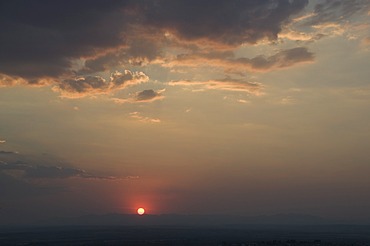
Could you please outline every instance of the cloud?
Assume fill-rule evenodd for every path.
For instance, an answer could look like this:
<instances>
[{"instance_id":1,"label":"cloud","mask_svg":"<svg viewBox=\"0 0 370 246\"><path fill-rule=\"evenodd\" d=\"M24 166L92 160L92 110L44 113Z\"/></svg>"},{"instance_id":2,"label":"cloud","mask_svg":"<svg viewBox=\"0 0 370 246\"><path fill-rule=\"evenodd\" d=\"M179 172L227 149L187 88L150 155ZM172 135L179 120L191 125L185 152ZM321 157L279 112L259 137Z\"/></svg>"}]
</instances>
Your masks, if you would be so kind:
<instances>
[{"instance_id":1,"label":"cloud","mask_svg":"<svg viewBox=\"0 0 370 246\"><path fill-rule=\"evenodd\" d=\"M158 0L135 1L129 0L110 0L104 1L92 0L87 3L79 1L55 1L51 2L39 1L16 0L1 3L0 14L0 41L0 74L13 77L25 79L28 84L39 84L41 80L50 79L55 81L68 80L75 76L76 71L85 72L80 76L94 76L94 72L105 71L122 64L142 65L162 57L163 47L167 45L178 45L182 42L192 42L197 45L210 44L229 46L235 47L247 43L253 44L264 39L275 40L283 25L290 21L291 16L300 12L307 4L308 0L256 1L238 1L218 0L210 1L180 0L176 1ZM84 63L86 68L80 69L74 65ZM171 43L170 36L175 38L176 42Z\"/></svg>"},{"instance_id":2,"label":"cloud","mask_svg":"<svg viewBox=\"0 0 370 246\"><path fill-rule=\"evenodd\" d=\"M258 95L256 96L264 94L262 91L263 87L261 83L255 82L247 82L240 80L225 78L227 79L220 80L198 81L172 81L167 84L174 86L183 86L196 88L195 91L199 91L199 89L204 90L218 90L225 91L244 92L249 94Z\"/></svg>"},{"instance_id":3,"label":"cloud","mask_svg":"<svg viewBox=\"0 0 370 246\"><path fill-rule=\"evenodd\" d=\"M78 177L83 177L84 171L80 169L54 166L32 166L25 169L24 177L27 178L66 178L80 176Z\"/></svg>"},{"instance_id":4,"label":"cloud","mask_svg":"<svg viewBox=\"0 0 370 246\"><path fill-rule=\"evenodd\" d=\"M111 74L109 83L103 78L99 76L93 76L79 77L72 79L68 79L64 80L56 86L53 87L53 90L61 93L61 96L67 98L79 98L89 96L93 96L101 94L105 94L126 88L126 87L146 82L150 79L148 76L141 72L132 72L128 70L125 70L122 72L117 71Z\"/></svg>"},{"instance_id":5,"label":"cloud","mask_svg":"<svg viewBox=\"0 0 370 246\"><path fill-rule=\"evenodd\" d=\"M241 58L237 60L243 63L250 64L253 69L258 70L267 70L275 68L280 68L289 67L299 63L305 62L309 62L313 61L314 57L313 53L309 52L306 47L299 47L290 49L283 50L270 57L258 56L249 60L250 59Z\"/></svg>"},{"instance_id":6,"label":"cloud","mask_svg":"<svg viewBox=\"0 0 370 246\"><path fill-rule=\"evenodd\" d=\"M16 85L23 84L26 82L23 79L6 75L7 74L1 74L0 72L0 87L14 86Z\"/></svg>"},{"instance_id":7,"label":"cloud","mask_svg":"<svg viewBox=\"0 0 370 246\"><path fill-rule=\"evenodd\" d=\"M18 154L18 152L10 151L8 151L0 150L0 156L1 154L5 155ZM6 143L4 142L6 141L2 142L0 143Z\"/></svg>"},{"instance_id":8,"label":"cloud","mask_svg":"<svg viewBox=\"0 0 370 246\"><path fill-rule=\"evenodd\" d=\"M363 39L362 43L365 45L370 45L370 37L367 37Z\"/></svg>"},{"instance_id":9,"label":"cloud","mask_svg":"<svg viewBox=\"0 0 370 246\"><path fill-rule=\"evenodd\" d=\"M27 178L66 178L78 176L82 176L86 172L80 169L79 169L55 166L51 166L35 165L25 164L21 162L7 163L2 162L4 163L0 163L0 171L8 170L6 171L14 170L18 170L23 171L23 173L22 177Z\"/></svg>"},{"instance_id":10,"label":"cloud","mask_svg":"<svg viewBox=\"0 0 370 246\"><path fill-rule=\"evenodd\" d=\"M170 67L181 66L188 66L192 67L203 66L210 66L223 67L227 71L231 72L248 70L251 71L266 71L281 68L290 67L300 63L311 62L314 60L314 54L304 47L298 47L290 49L282 50L271 56L266 57L262 55L251 58L235 58L233 52L211 53L199 53L178 55L176 59L165 65Z\"/></svg>"},{"instance_id":11,"label":"cloud","mask_svg":"<svg viewBox=\"0 0 370 246\"><path fill-rule=\"evenodd\" d=\"M165 97L161 94L166 90L164 89L155 91L152 89L147 89L149 90L145 90L132 94L130 98L123 99L119 98L112 98L113 101L119 104L128 103L134 103L151 102L159 100L161 100Z\"/></svg>"},{"instance_id":12,"label":"cloud","mask_svg":"<svg viewBox=\"0 0 370 246\"><path fill-rule=\"evenodd\" d=\"M101 176L93 175L88 173L84 170L76 168L70 167L55 166L39 165L30 164L25 162L19 161L14 162L9 163L5 162L0 162L0 171L21 171L22 173L21 177L25 179L63 179L77 177L77 178L92 179L122 179L117 177L111 176Z\"/></svg>"},{"instance_id":13,"label":"cloud","mask_svg":"<svg viewBox=\"0 0 370 246\"><path fill-rule=\"evenodd\" d=\"M294 97L290 96L286 96L286 97L279 99L281 100L277 102L280 104L285 105L291 105L296 103L296 99Z\"/></svg>"},{"instance_id":14,"label":"cloud","mask_svg":"<svg viewBox=\"0 0 370 246\"><path fill-rule=\"evenodd\" d=\"M292 29L292 28L287 27L279 34L279 38L291 40L299 42L304 42L308 43L313 42L319 40L328 35L329 34L326 34L322 33L323 29L319 30L319 32L304 32Z\"/></svg>"},{"instance_id":15,"label":"cloud","mask_svg":"<svg viewBox=\"0 0 370 246\"><path fill-rule=\"evenodd\" d=\"M88 3L76 1L57 1L53 2L17 0L18 1L5 2L1 3L0 14L1 18L0 25L0 40L2 40L0 47L0 72L29 79L45 77L56 77L69 73L72 66L71 59L91 56L110 48L120 46L124 41L122 32L125 28L125 20L128 16L122 13L122 9L128 9L128 1L118 1L110 0L102 2L93 0Z\"/></svg>"},{"instance_id":16,"label":"cloud","mask_svg":"<svg viewBox=\"0 0 370 246\"><path fill-rule=\"evenodd\" d=\"M221 0L207 1L185 0L170 1L166 0L147 0L141 1L123 0L119 1L113 0L102 1L92 0L87 3L83 2L57 0L51 3L38 0L34 1L18 0L2 3L0 10L0 41L0 86L28 85L49 86L63 98L80 98L104 95L111 97L113 93L131 86L150 81L148 75L142 72L131 71L133 66L144 66L150 64L158 64L166 69L180 66L191 67L207 65L223 68L226 73L243 73L247 71L266 71L287 67L314 60L313 54L304 47L282 50L270 56L236 57L232 50L244 45L276 40L284 27L307 6L309 0L253 1L237 1ZM192 85L201 88L228 91L241 91L253 94L261 94L261 85L252 83L232 80L211 80ZM132 95L129 99L113 98L116 103L133 102L150 102L162 99L163 95L159 91L145 90ZM107 73L118 70L112 73L108 79ZM122 70L123 66L131 70Z\"/></svg>"},{"instance_id":17,"label":"cloud","mask_svg":"<svg viewBox=\"0 0 370 246\"><path fill-rule=\"evenodd\" d=\"M116 71L117 72L112 73L110 78L111 80L111 87L114 89L122 89L128 86L134 85L146 82L150 81L149 80L149 78L145 73L141 72L132 72L128 70L124 70L124 72L120 72Z\"/></svg>"},{"instance_id":18,"label":"cloud","mask_svg":"<svg viewBox=\"0 0 370 246\"><path fill-rule=\"evenodd\" d=\"M138 93L136 97L137 99L137 101L149 101L153 100L153 99L158 97L160 94L151 89L149 90L144 90Z\"/></svg>"},{"instance_id":19,"label":"cloud","mask_svg":"<svg viewBox=\"0 0 370 246\"><path fill-rule=\"evenodd\" d=\"M147 7L143 10L146 24L168 32L182 40L193 41L206 41L231 46L237 46L245 43L249 43L253 44L261 40L266 39L274 40L281 30L281 26L289 20L290 16L299 12L307 5L308 1L304 0L288 1L289 0L277 1L235 1L231 2L226 0L202 1L190 0L182 0L174 1L159 0L146 2Z\"/></svg>"},{"instance_id":20,"label":"cloud","mask_svg":"<svg viewBox=\"0 0 370 246\"><path fill-rule=\"evenodd\" d=\"M157 118L153 118L140 115L142 114L138 112L131 112L130 115L130 117L137 120L141 122L148 123L161 123L161 120Z\"/></svg>"},{"instance_id":21,"label":"cloud","mask_svg":"<svg viewBox=\"0 0 370 246\"><path fill-rule=\"evenodd\" d=\"M112 100L116 103L120 104L127 103L136 103L149 102L153 102L159 100L161 100L165 97L161 94L165 91L165 89L156 91L152 89L148 89L150 90L145 90L132 94L130 98L112 98Z\"/></svg>"},{"instance_id":22,"label":"cloud","mask_svg":"<svg viewBox=\"0 0 370 246\"><path fill-rule=\"evenodd\" d=\"M240 103L246 104L250 102L249 101L242 99L240 99L236 100Z\"/></svg>"},{"instance_id":23,"label":"cloud","mask_svg":"<svg viewBox=\"0 0 370 246\"><path fill-rule=\"evenodd\" d=\"M311 43L325 37L330 37L343 36L350 40L363 38L368 29L367 24L367 13L370 9L369 0L321 0L315 2L313 6L313 10L307 12L302 15L293 18L291 22L284 26L282 31L278 35L280 39L286 39L293 40L299 42Z\"/></svg>"},{"instance_id":24,"label":"cloud","mask_svg":"<svg viewBox=\"0 0 370 246\"><path fill-rule=\"evenodd\" d=\"M101 175L96 175L82 169L74 167L70 165L63 160L54 156L46 154L38 155L29 155L19 154L18 152L10 151L1 151L0 154L1 158L0 163L0 174L2 173L8 175L13 176L21 180L31 181L35 179L62 179L71 178L94 179L105 179L109 180L114 179L127 179L124 177L120 177Z\"/></svg>"},{"instance_id":25,"label":"cloud","mask_svg":"<svg viewBox=\"0 0 370 246\"><path fill-rule=\"evenodd\" d=\"M314 11L310 18L306 18L306 25L319 25L325 23L338 23L346 20L355 14L360 12L366 14L369 10L370 6L368 0L324 0L326 1L321 1L314 6Z\"/></svg>"},{"instance_id":26,"label":"cloud","mask_svg":"<svg viewBox=\"0 0 370 246\"><path fill-rule=\"evenodd\" d=\"M109 84L105 80L105 79L99 76L89 76L85 77L80 77L73 79L67 79L62 81L59 85L54 87L53 90L60 92L62 97L71 98L76 98L100 94L104 94L108 93L109 88Z\"/></svg>"},{"instance_id":27,"label":"cloud","mask_svg":"<svg viewBox=\"0 0 370 246\"><path fill-rule=\"evenodd\" d=\"M84 64L84 68L80 72L89 72L106 71L113 67L122 66L134 65L135 66L142 66L147 65L150 63L156 63L157 60L161 60L163 55L161 45L161 40L160 39L164 37L158 37L158 34L153 34L153 36L149 38L140 38L145 34L140 34L139 37L133 37L133 40L127 41L127 46L119 49L115 49L105 54L94 57L88 58Z\"/></svg>"}]
</instances>

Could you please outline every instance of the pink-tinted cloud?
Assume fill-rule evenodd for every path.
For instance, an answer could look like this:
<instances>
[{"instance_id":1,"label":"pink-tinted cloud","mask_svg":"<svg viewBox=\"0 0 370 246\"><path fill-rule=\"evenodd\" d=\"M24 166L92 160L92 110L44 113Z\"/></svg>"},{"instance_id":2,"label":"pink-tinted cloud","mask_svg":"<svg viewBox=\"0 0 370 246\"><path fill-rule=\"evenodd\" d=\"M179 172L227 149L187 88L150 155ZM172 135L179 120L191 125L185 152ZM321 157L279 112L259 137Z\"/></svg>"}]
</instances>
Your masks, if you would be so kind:
<instances>
[{"instance_id":1,"label":"pink-tinted cloud","mask_svg":"<svg viewBox=\"0 0 370 246\"><path fill-rule=\"evenodd\" d=\"M363 39L363 44L368 45L370 45L370 37L367 37Z\"/></svg>"},{"instance_id":2,"label":"pink-tinted cloud","mask_svg":"<svg viewBox=\"0 0 370 246\"><path fill-rule=\"evenodd\" d=\"M0 74L0 87L14 86L20 84L24 83L24 80L20 79L22 78L17 78L3 74Z\"/></svg>"}]
</instances>

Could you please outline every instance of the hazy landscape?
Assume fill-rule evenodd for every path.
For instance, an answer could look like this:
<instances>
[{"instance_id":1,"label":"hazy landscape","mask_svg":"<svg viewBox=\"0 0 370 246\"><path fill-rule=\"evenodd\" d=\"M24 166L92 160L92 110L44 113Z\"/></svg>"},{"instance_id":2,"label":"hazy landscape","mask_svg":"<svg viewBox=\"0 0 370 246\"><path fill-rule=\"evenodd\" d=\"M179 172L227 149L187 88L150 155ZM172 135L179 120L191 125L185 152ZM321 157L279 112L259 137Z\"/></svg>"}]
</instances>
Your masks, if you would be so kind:
<instances>
[{"instance_id":1,"label":"hazy landscape","mask_svg":"<svg viewBox=\"0 0 370 246\"><path fill-rule=\"evenodd\" d=\"M1 226L0 241L1 245L282 245L298 246L311 245L370 245L370 225L328 224L328 221L310 216L298 215L285 215L248 217L205 215L137 215L110 214L106 215L90 215L74 218L56 218L51 221L38 222L32 225L14 226Z\"/></svg>"},{"instance_id":2,"label":"hazy landscape","mask_svg":"<svg viewBox=\"0 0 370 246\"><path fill-rule=\"evenodd\" d=\"M305 226L251 225L209 226L142 226L70 226L48 227L22 227L1 229L0 240L1 245L292 245L304 245L308 246L331 245L361 245L365 246L370 244L370 238L369 234L370 226L337 225L315 226Z\"/></svg>"}]
</instances>

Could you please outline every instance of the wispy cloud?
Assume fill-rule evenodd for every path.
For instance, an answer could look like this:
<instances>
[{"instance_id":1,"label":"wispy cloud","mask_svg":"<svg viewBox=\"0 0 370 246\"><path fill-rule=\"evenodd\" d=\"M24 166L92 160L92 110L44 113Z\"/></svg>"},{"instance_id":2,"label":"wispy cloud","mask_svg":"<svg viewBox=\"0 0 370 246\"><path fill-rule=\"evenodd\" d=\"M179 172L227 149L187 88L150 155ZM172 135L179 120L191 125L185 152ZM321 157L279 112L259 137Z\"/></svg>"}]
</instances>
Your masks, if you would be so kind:
<instances>
[{"instance_id":1,"label":"wispy cloud","mask_svg":"<svg viewBox=\"0 0 370 246\"><path fill-rule=\"evenodd\" d=\"M159 118L155 118L147 117L140 114L142 113L136 112L131 112L130 115L130 117L137 120L141 122L150 123L161 123L161 120Z\"/></svg>"},{"instance_id":2,"label":"wispy cloud","mask_svg":"<svg viewBox=\"0 0 370 246\"><path fill-rule=\"evenodd\" d=\"M314 54L305 47L297 47L290 49L282 50L273 55L269 56L260 55L253 58L236 58L232 52L220 52L200 53L186 54L178 55L176 59L170 61L163 65L167 67L177 67L175 66L189 67L212 66L224 68L226 72L229 71L233 72L238 71L250 71L259 72L294 66L295 65L301 63L314 61Z\"/></svg>"},{"instance_id":3,"label":"wispy cloud","mask_svg":"<svg viewBox=\"0 0 370 246\"><path fill-rule=\"evenodd\" d=\"M264 86L260 83L256 82L248 82L234 79L226 78L227 79L220 80L198 81L188 81L184 80L180 81L172 81L168 83L171 86L180 86L193 87L194 91L205 90L217 90L226 91L243 92L254 95L258 96L263 94L262 90Z\"/></svg>"},{"instance_id":4,"label":"wispy cloud","mask_svg":"<svg viewBox=\"0 0 370 246\"><path fill-rule=\"evenodd\" d=\"M292 40L300 42L313 42L325 37L329 37L344 36L349 39L354 39L361 38L362 35L358 35L358 27L366 23L366 16L370 8L369 1L367 0L352 0L332 1L326 0L324 1L318 1L314 6L312 11L295 18L289 23L283 27L282 32L278 33L279 38ZM350 18L354 16L357 18Z\"/></svg>"},{"instance_id":5,"label":"wispy cloud","mask_svg":"<svg viewBox=\"0 0 370 246\"><path fill-rule=\"evenodd\" d=\"M9 162L11 163L4 162L0 162L0 171L21 171L22 173L21 177L27 179L61 179L72 178L95 179L103 179L107 180L122 179L126 179L124 176L123 178L112 176L104 176L94 175L87 172L85 170L71 167L53 166L39 165L35 165L27 163L16 161L18 162Z\"/></svg>"},{"instance_id":6,"label":"wispy cloud","mask_svg":"<svg viewBox=\"0 0 370 246\"><path fill-rule=\"evenodd\" d=\"M365 13L369 11L370 6L368 0L351 0L331 1L325 0L327 1L321 1L317 3L314 7L314 12L309 18L305 19L307 25L318 25L324 23L337 23L345 21L350 17L357 13L361 12Z\"/></svg>"},{"instance_id":7,"label":"wispy cloud","mask_svg":"<svg viewBox=\"0 0 370 246\"><path fill-rule=\"evenodd\" d=\"M0 155L2 154L6 155L17 154L19 153L15 151L8 151L0 150Z\"/></svg>"}]
</instances>

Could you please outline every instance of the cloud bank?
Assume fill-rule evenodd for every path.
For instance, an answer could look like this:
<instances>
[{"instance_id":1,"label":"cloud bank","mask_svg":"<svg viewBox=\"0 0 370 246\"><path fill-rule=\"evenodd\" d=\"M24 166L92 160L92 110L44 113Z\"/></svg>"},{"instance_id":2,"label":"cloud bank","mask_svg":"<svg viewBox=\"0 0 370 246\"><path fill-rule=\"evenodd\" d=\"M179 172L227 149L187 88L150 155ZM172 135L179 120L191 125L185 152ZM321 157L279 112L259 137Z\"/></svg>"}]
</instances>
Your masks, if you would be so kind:
<instances>
[{"instance_id":1,"label":"cloud bank","mask_svg":"<svg viewBox=\"0 0 370 246\"><path fill-rule=\"evenodd\" d=\"M276 40L284 25L291 21L291 17L303 10L308 3L308 0L290 0L272 1L268 0L252 1L231 1L225 0L205 1L185 0L171 1L167 0L141 1L124 0L90 1L56 1L50 2L39 0L32 1L17 0L13 1L3 1L0 6L0 41L0 86L12 86L17 84L30 85L53 85L54 90L60 92L63 98L79 98L91 95L106 94L149 80L149 76L141 72L133 72L124 67L142 66L152 63L162 64L165 68L167 60L171 63L171 49L186 49L185 55L172 62L184 63L186 59L200 60L205 59L213 63L221 62L226 67L236 66L257 70L263 70L290 66L295 63L312 59L309 52L303 48L298 48L287 53L283 52L272 57L242 58L231 58L223 61L200 54L192 54L195 50L211 48L218 50L236 48L244 44L255 44L263 40ZM137 95L139 101L147 101L146 97L159 98L148 94ZM112 72L111 78L105 77L100 72ZM125 71L113 74L112 70Z\"/></svg>"},{"instance_id":2,"label":"cloud bank","mask_svg":"<svg viewBox=\"0 0 370 246\"><path fill-rule=\"evenodd\" d=\"M151 0L135 1L131 0L83 1L66 1L58 0L51 2L40 0L30 1L22 0L0 2L0 88L19 85L40 86L49 86L64 98L81 98L102 95L113 98L120 103L125 99L117 99L113 94L128 87L150 82L152 70L142 67L153 65L159 66L169 72L181 71L180 67L187 69L203 67L221 68L225 77L257 72L267 72L315 61L315 55L300 43L296 43L294 48L284 45L274 53L270 54L238 55L237 48L269 42L279 45L282 38L299 41L314 42L334 32L343 32L343 28L350 23L348 19L358 14L368 16L370 6L368 0L323 0L313 3L311 11L308 7L309 0L280 0L238 1L220 0L208 1L186 0ZM177 77L178 82L188 81L208 89L236 91L243 90L251 93L250 89L238 89L236 79L220 80L210 76L207 81L197 82L185 74L182 78ZM150 102L164 98L155 91L147 90L132 95L127 102ZM359 37L363 45L369 44L368 35ZM173 85L173 77L162 83Z\"/></svg>"}]
</instances>

